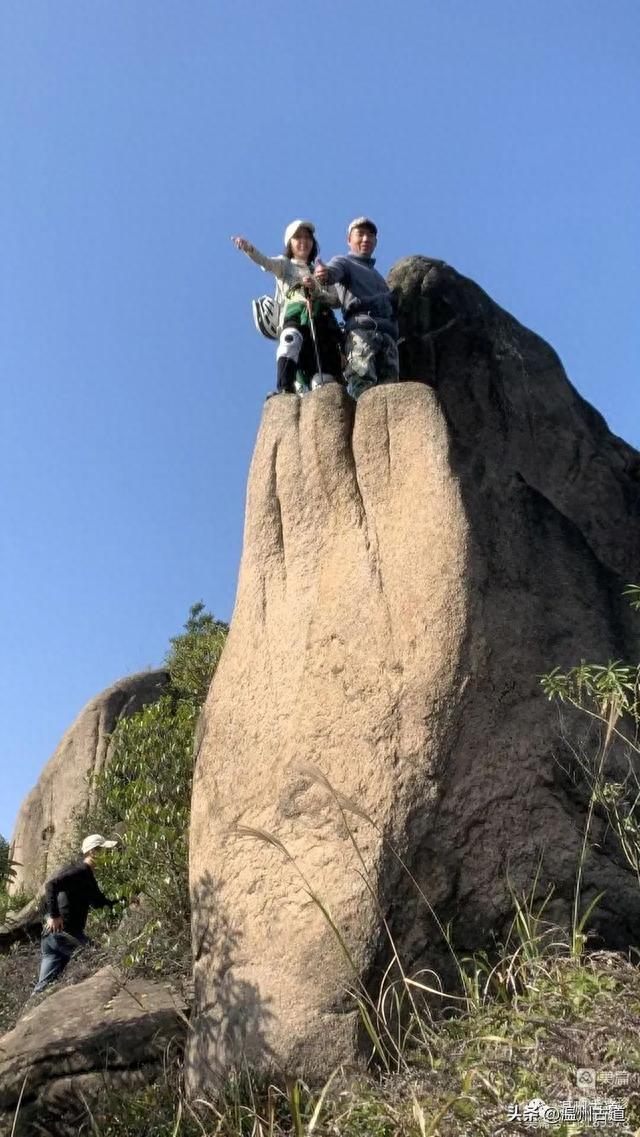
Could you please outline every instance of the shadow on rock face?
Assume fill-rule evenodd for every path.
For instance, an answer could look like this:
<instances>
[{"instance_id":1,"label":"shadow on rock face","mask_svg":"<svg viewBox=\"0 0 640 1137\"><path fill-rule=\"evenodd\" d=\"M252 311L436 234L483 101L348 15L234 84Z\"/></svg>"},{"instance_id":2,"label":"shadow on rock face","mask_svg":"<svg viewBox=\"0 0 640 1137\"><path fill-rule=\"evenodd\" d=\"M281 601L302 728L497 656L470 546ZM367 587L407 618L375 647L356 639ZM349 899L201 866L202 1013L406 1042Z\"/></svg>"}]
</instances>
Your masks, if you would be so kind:
<instances>
[{"instance_id":1,"label":"shadow on rock face","mask_svg":"<svg viewBox=\"0 0 640 1137\"><path fill-rule=\"evenodd\" d=\"M194 999L196 1008L190 1036L189 1059L189 1080L192 1088L219 1085L229 1070L229 1054L245 1056L248 1064L269 1065L272 1055L266 1037L271 1015L256 986L237 977L237 966L242 953L242 938L220 901L219 889L211 873L205 872L192 890L194 960L196 964Z\"/></svg>"}]
</instances>

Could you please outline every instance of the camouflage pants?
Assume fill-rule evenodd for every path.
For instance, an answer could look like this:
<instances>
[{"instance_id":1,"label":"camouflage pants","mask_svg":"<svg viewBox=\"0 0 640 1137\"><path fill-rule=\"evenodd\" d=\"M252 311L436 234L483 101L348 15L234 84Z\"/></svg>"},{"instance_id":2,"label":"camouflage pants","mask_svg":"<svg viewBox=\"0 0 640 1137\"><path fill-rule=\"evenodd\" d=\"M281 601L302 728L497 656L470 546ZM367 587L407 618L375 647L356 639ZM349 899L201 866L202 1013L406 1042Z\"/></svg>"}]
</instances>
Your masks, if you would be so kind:
<instances>
[{"instance_id":1,"label":"camouflage pants","mask_svg":"<svg viewBox=\"0 0 640 1137\"><path fill-rule=\"evenodd\" d=\"M392 336L372 329L358 328L346 333L345 352L347 359L344 375L350 393L355 400L370 387L389 382L397 382L399 377L399 362L397 342Z\"/></svg>"}]
</instances>

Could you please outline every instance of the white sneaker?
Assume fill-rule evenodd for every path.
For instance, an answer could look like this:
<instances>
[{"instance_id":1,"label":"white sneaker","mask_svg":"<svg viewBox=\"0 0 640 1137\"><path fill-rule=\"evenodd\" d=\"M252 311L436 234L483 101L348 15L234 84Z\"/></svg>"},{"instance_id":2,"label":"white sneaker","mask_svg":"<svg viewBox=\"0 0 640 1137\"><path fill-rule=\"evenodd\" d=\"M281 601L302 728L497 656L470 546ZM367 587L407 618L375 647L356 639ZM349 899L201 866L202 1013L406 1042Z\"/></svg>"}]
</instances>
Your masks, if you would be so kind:
<instances>
[{"instance_id":1,"label":"white sneaker","mask_svg":"<svg viewBox=\"0 0 640 1137\"><path fill-rule=\"evenodd\" d=\"M315 373L311 380L311 390L315 390L322 386L326 385L333 382L338 382L333 375Z\"/></svg>"}]
</instances>

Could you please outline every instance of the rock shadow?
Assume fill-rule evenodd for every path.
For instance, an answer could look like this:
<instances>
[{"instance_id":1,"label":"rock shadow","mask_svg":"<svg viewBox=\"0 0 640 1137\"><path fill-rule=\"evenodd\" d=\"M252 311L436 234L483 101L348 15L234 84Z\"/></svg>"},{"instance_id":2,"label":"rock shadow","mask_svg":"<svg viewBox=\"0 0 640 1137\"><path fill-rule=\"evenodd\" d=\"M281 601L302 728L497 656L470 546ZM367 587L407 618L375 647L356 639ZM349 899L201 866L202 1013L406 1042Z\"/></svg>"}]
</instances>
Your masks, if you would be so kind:
<instances>
[{"instance_id":1,"label":"rock shadow","mask_svg":"<svg viewBox=\"0 0 640 1137\"><path fill-rule=\"evenodd\" d=\"M212 874L206 870L192 889L194 976L194 1012L191 1024L187 1058L187 1090L202 1097L219 1089L231 1070L245 1064L250 1067L258 1064L263 1068L273 1063L273 1055L267 1039L269 1023L273 1017L257 986L238 975L242 960L242 938L220 898L220 889Z\"/></svg>"},{"instance_id":2,"label":"rock shadow","mask_svg":"<svg viewBox=\"0 0 640 1137\"><path fill-rule=\"evenodd\" d=\"M571 779L572 754L586 744L587 725L574 716L561 729L555 707L545 701L539 677L556 666L566 670L582 661L638 660L640 651L639 623L621 593L635 577L640 559L640 497L637 484L638 452L610 432L604 418L573 389L553 348L491 300L481 288L442 261L414 256L398 263L389 276L399 301L401 379L426 383L433 388L449 429L449 466L458 483L469 526L467 690L458 728L452 730L441 773L439 803L427 833L419 816L414 819L411 868L438 902L443 920L452 919L457 948L469 953L507 931L511 907L505 874L517 889L528 890L541 857L540 898L554 885L554 919L568 924L589 796ZM633 874L606 837L604 820L597 825L584 876L584 907L602 890L606 894L593 919L600 947L627 948L640 937L640 894ZM401 883L403 923L416 904ZM427 945L431 939L431 920L418 918ZM411 937L419 957L418 936Z\"/></svg>"}]
</instances>

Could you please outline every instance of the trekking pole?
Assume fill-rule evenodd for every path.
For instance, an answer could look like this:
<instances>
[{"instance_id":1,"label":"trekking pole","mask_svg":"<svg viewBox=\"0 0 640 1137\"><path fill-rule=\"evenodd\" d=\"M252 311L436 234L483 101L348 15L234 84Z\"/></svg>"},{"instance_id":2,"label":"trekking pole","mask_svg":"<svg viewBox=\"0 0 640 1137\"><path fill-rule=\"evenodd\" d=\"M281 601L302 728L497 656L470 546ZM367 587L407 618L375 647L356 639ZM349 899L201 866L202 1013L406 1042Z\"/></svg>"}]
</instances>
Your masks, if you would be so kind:
<instances>
[{"instance_id":1,"label":"trekking pole","mask_svg":"<svg viewBox=\"0 0 640 1137\"><path fill-rule=\"evenodd\" d=\"M319 376L320 386L324 385L323 375L322 370L316 333L315 323L312 310L312 298L308 293L306 302L308 311L310 329L314 348L317 368L317 372Z\"/></svg>"}]
</instances>

